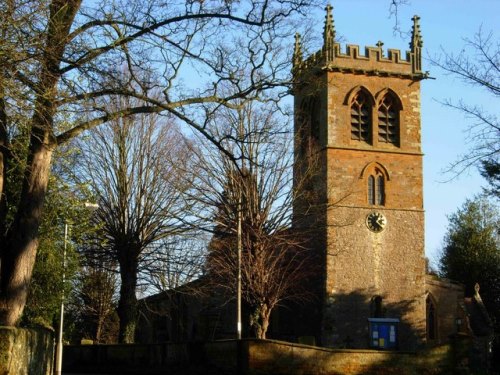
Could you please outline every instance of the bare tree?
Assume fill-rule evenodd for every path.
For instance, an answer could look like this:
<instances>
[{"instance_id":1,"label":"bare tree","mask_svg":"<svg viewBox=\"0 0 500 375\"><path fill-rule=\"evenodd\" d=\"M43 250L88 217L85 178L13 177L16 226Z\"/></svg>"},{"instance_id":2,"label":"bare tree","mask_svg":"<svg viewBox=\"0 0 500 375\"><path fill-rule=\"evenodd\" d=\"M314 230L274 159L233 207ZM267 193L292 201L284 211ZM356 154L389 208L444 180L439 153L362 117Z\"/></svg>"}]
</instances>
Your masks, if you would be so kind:
<instances>
[{"instance_id":1,"label":"bare tree","mask_svg":"<svg viewBox=\"0 0 500 375\"><path fill-rule=\"evenodd\" d=\"M307 0L220 1L216 0L167 3L149 0L105 1L84 3L80 0L9 0L0 2L2 21L0 28L0 236L1 277L0 282L0 324L11 326L17 323L24 307L38 244L38 232L54 149L88 129L107 122L139 113L169 113L209 138L200 105L231 106L235 99L260 96L263 91L281 84L288 75L288 58L281 47L295 30L290 21L311 3ZM28 141L21 162L21 172L11 166L18 161L13 157L11 143L13 136L26 133ZM111 111L102 104L117 96L139 98L141 102ZM9 198L7 185L22 179L19 199L15 201ZM222 96L218 87L222 83L231 88ZM199 75L194 83L189 78L190 68ZM116 75L116 70L130 71L130 76ZM241 77L250 77L244 85Z\"/></svg>"},{"instance_id":2,"label":"bare tree","mask_svg":"<svg viewBox=\"0 0 500 375\"><path fill-rule=\"evenodd\" d=\"M146 288L151 292L160 293L165 291L172 290L190 283L200 277L204 273L206 255L207 235L199 231L188 231L181 235L164 238L152 250L151 255L147 257L150 264L145 267L147 282ZM193 289L189 291L196 294L201 291ZM184 291L189 289L184 287Z\"/></svg>"},{"instance_id":3,"label":"bare tree","mask_svg":"<svg viewBox=\"0 0 500 375\"><path fill-rule=\"evenodd\" d=\"M127 343L133 342L137 317L137 299L136 295L139 277L146 267L151 264L150 257L155 256L155 252L149 250L157 248L159 241L184 231L183 220L189 207L182 195L189 183L179 184L174 164L189 170L189 155L185 146L186 142L174 124L153 114L149 114L114 120L109 124L94 130L80 143L83 153L84 162L80 171L82 180L90 185L99 205L96 215L102 224L101 230L104 240L102 245L96 248L95 256L117 264L120 277L120 287L118 307L120 322L119 341ZM122 101L108 105L119 107L131 105Z\"/></svg>"},{"instance_id":4,"label":"bare tree","mask_svg":"<svg viewBox=\"0 0 500 375\"><path fill-rule=\"evenodd\" d=\"M265 339L271 313L282 301L302 299L306 294L302 282L309 276L304 264L307 258L303 250L299 231L290 231L293 199L301 192L301 184L296 184L297 190L292 189L293 137L284 117L280 116L273 103L262 104L249 103L234 111L228 110L222 115L213 119L217 126L212 127L214 135L235 158L231 159L217 149L206 147L197 159L202 171L198 175L198 197L207 209L201 212L206 215L205 222L211 223L208 229L214 233L210 246L207 262L207 273L219 288L226 289L231 297L235 296L238 265L237 244L238 215L241 215L242 251L241 265L243 298L251 309L250 323L257 337Z\"/></svg>"},{"instance_id":5,"label":"bare tree","mask_svg":"<svg viewBox=\"0 0 500 375\"><path fill-rule=\"evenodd\" d=\"M115 273L109 271L109 266L93 262L85 266L80 270L74 290L76 295L73 300L75 313L79 319L81 326L80 328L87 338L91 338L95 342L100 343L108 341L106 329L109 319L115 311L116 305L117 278Z\"/></svg>"},{"instance_id":6,"label":"bare tree","mask_svg":"<svg viewBox=\"0 0 500 375\"><path fill-rule=\"evenodd\" d=\"M493 32L487 33L480 29L471 39L465 39L465 45L459 54L448 53L443 50L441 56L431 60L433 64L439 67L449 74L458 78L468 85L479 88L485 91L498 101L500 97L500 45ZM478 166L482 170L486 177L491 176L492 187L495 188L495 181L500 180L500 163L499 159L500 151L500 124L498 115L494 109L486 109L480 104L468 103L462 100L455 102L449 100L442 102L447 106L463 113L471 123L468 129L468 136L471 146L467 153L463 155L450 167L450 171L458 174L472 166ZM496 190L498 195L498 184Z\"/></svg>"}]
</instances>

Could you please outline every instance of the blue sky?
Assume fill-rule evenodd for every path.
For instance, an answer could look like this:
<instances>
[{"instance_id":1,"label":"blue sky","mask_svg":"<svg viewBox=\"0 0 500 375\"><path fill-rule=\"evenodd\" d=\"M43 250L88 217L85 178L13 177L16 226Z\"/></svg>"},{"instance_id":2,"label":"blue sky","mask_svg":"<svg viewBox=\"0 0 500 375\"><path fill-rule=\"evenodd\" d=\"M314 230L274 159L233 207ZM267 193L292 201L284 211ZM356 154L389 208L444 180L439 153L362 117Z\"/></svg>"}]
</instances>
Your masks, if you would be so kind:
<instances>
[{"instance_id":1,"label":"blue sky","mask_svg":"<svg viewBox=\"0 0 500 375\"><path fill-rule=\"evenodd\" d=\"M437 258L448 223L447 216L455 211L468 198L479 192L485 183L476 170L472 169L448 182L453 176L442 172L461 154L468 151L466 128L470 122L460 113L442 106L437 100L450 99L455 102L462 98L467 102L480 104L492 112L496 111L494 98L481 90L473 88L454 78L447 75L424 59L424 70L428 70L435 79L422 81L422 144L424 155L424 206L426 213L426 255L434 262ZM411 29L411 17L415 14L420 16L421 29L424 42L424 57L438 55L443 47L448 52L459 52L464 46L463 38L471 38L481 27L485 32L494 31L498 39L500 20L500 0L409 0L407 5L401 6L398 17L401 29L405 31ZM393 35L394 18L390 18L389 10L390 0L331 0L337 36L343 37L342 43L357 44L361 46L374 45L379 40L384 41L384 48L396 48L406 52L409 40L408 36ZM322 21L317 23L318 32L321 32L324 13L319 13L314 16Z\"/></svg>"}]
</instances>

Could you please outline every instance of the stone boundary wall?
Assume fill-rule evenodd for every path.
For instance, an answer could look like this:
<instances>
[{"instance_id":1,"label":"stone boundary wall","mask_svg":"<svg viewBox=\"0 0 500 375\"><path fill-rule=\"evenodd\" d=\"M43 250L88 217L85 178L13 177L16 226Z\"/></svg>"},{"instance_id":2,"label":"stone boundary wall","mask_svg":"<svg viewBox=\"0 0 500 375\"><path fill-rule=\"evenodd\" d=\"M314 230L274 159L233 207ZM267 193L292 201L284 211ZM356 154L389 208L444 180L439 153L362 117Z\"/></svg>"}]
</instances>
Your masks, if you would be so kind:
<instances>
[{"instance_id":1,"label":"stone boundary wall","mask_svg":"<svg viewBox=\"0 0 500 375\"><path fill-rule=\"evenodd\" d=\"M30 329L10 327L0 327L0 375L51 375L53 371L54 345L54 341L53 332L45 329Z\"/></svg>"},{"instance_id":2,"label":"stone boundary wall","mask_svg":"<svg viewBox=\"0 0 500 375\"><path fill-rule=\"evenodd\" d=\"M187 363L198 355L192 345L185 343L176 344L172 343L163 343L161 344L117 344L95 345L70 345L64 346L63 353L63 372L80 372L82 373L95 371L119 374L144 370L144 373L153 373L168 368L173 365Z\"/></svg>"},{"instance_id":3,"label":"stone boundary wall","mask_svg":"<svg viewBox=\"0 0 500 375\"><path fill-rule=\"evenodd\" d=\"M462 362L467 350L465 342L442 346L416 353L367 350L329 349L272 340L245 339L240 341L232 340L198 343L184 343L142 344L65 346L63 357L63 370L67 372L89 373L98 372L121 374L133 373L150 374L232 374L251 375L278 374L297 375L341 375L380 374L430 375L435 374L454 374L459 370L454 364Z\"/></svg>"},{"instance_id":4,"label":"stone boundary wall","mask_svg":"<svg viewBox=\"0 0 500 375\"><path fill-rule=\"evenodd\" d=\"M248 354L248 374L256 375L261 374L288 374L299 375L314 374L323 375L394 374L416 375L425 374L441 374L454 373L448 370L451 354L451 347L447 346L420 353L366 350L332 349L312 347L303 345L271 341L267 342L251 342L246 342Z\"/></svg>"}]
</instances>

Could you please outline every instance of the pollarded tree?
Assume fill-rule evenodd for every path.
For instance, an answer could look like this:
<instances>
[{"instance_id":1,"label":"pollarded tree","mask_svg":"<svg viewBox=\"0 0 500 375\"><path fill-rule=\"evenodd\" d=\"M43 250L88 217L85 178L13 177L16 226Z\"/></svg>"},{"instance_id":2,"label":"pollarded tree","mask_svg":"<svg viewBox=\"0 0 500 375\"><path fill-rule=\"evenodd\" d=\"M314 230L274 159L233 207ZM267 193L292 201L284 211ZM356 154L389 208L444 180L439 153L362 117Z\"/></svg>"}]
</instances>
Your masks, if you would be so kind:
<instances>
[{"instance_id":1,"label":"pollarded tree","mask_svg":"<svg viewBox=\"0 0 500 375\"><path fill-rule=\"evenodd\" d=\"M219 106L231 106L235 99L258 97L267 89L277 87L289 74L288 58L282 49L294 31L291 21L310 4L309 0L235 1L214 0L164 3L152 0L103 1L59 0L0 1L2 20L0 27L0 310L0 325L14 326L22 315L38 246L38 234L54 150L85 130L107 122L141 113L169 113L206 136L205 117L199 106L212 103L215 111ZM12 154L12 138L23 132L28 136L24 160L16 160ZM141 101L112 111L101 105L117 97L137 98ZM16 180L22 180L19 199L15 202L9 195L9 185ZM125 78L115 72L124 70L131 73ZM220 84L225 84L224 95L219 89ZM189 79L192 72L196 72L196 80ZM12 168L17 162L22 168ZM249 78L243 84L242 77Z\"/></svg>"},{"instance_id":2,"label":"pollarded tree","mask_svg":"<svg viewBox=\"0 0 500 375\"><path fill-rule=\"evenodd\" d=\"M443 250L440 261L440 273L445 277L459 281L465 285L467 295L473 295L475 283L479 283L481 290L481 295L488 310L499 318L500 302L500 219L498 207L483 197L477 197L471 200L467 200L459 210L449 217L449 226L444 241Z\"/></svg>"},{"instance_id":3,"label":"pollarded tree","mask_svg":"<svg viewBox=\"0 0 500 375\"><path fill-rule=\"evenodd\" d=\"M186 142L173 122L154 114L144 114L124 119L118 119L91 131L80 143L82 151L82 166L77 172L81 183L88 183L99 206L96 216L101 223L102 246L94 248L95 253L84 255L117 264L120 277L120 286L118 306L118 315L120 319L119 342L130 343L134 341L138 305L136 296L139 277L146 267L155 266L154 262L150 262L150 257L158 255L148 249L156 249L160 240L176 235L184 231L183 221L189 208L183 196L184 191L190 187L188 182L180 183L175 165L185 169L192 169ZM115 110L131 105L122 101L107 106L115 106Z\"/></svg>"}]
</instances>

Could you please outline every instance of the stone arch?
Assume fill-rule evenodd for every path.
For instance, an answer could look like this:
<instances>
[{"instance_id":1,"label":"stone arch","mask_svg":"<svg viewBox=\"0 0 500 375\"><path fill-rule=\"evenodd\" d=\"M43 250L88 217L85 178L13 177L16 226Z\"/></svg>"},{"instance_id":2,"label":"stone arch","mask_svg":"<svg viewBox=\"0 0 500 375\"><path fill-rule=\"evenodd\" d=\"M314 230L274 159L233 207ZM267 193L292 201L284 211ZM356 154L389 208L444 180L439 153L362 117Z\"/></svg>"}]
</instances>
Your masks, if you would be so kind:
<instances>
[{"instance_id":1,"label":"stone arch","mask_svg":"<svg viewBox=\"0 0 500 375\"><path fill-rule=\"evenodd\" d=\"M377 162L371 162L364 167L359 178L365 180L366 194L366 203L370 206L385 206L387 201L387 181L389 181L389 174L386 168L381 164Z\"/></svg>"},{"instance_id":2,"label":"stone arch","mask_svg":"<svg viewBox=\"0 0 500 375\"><path fill-rule=\"evenodd\" d=\"M369 162L363 169L359 177L361 179L363 179L376 170L380 171L384 177L386 181L390 181L390 176L388 171L385 166L378 162Z\"/></svg>"},{"instance_id":3,"label":"stone arch","mask_svg":"<svg viewBox=\"0 0 500 375\"><path fill-rule=\"evenodd\" d=\"M368 89L362 86L358 86L351 90L347 96L348 112L350 127L350 137L352 141L359 142L364 142L368 144L373 144L373 133L374 105L375 101L373 96Z\"/></svg>"},{"instance_id":4,"label":"stone arch","mask_svg":"<svg viewBox=\"0 0 500 375\"><path fill-rule=\"evenodd\" d=\"M376 101L375 102L375 97L373 95L366 87L362 85L358 85L358 86L353 87L347 94L344 100L344 104L346 105L350 105L353 99L358 92L362 92L366 94L370 100L373 107L375 105Z\"/></svg>"},{"instance_id":5,"label":"stone arch","mask_svg":"<svg viewBox=\"0 0 500 375\"><path fill-rule=\"evenodd\" d=\"M378 109L378 107L383 99L388 95L394 98L399 109L399 110L403 110L403 105L401 100L398 94L393 90L389 88L384 88L376 94L374 100L374 105L375 103Z\"/></svg>"},{"instance_id":6,"label":"stone arch","mask_svg":"<svg viewBox=\"0 0 500 375\"><path fill-rule=\"evenodd\" d=\"M301 101L300 108L299 119L302 124L306 123L308 128L311 132L319 127L319 121L320 117L321 105L320 96L316 94L317 95L311 95L305 98ZM316 124L313 123L316 122Z\"/></svg>"},{"instance_id":7,"label":"stone arch","mask_svg":"<svg viewBox=\"0 0 500 375\"><path fill-rule=\"evenodd\" d=\"M402 103L398 95L393 90L386 88L378 93L376 96L376 105L375 109L376 117L376 137L378 144L382 143L391 144L398 147L400 146L401 124L401 119Z\"/></svg>"},{"instance_id":8,"label":"stone arch","mask_svg":"<svg viewBox=\"0 0 500 375\"><path fill-rule=\"evenodd\" d=\"M319 95L311 95L304 98L300 103L297 118L299 125L299 141L302 151L306 154L312 151L319 141L320 125L320 116L321 104Z\"/></svg>"}]
</instances>

